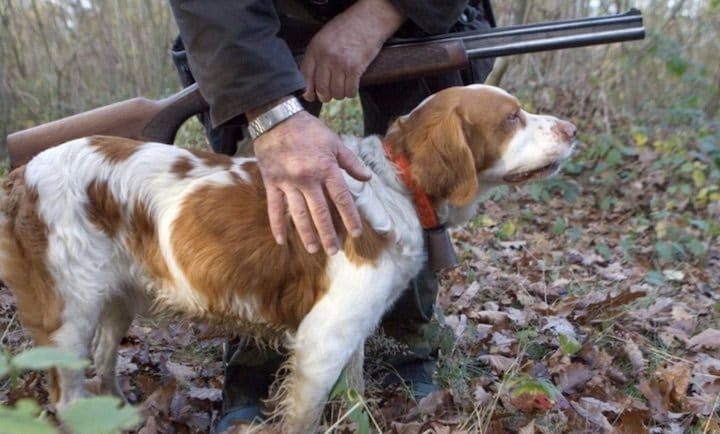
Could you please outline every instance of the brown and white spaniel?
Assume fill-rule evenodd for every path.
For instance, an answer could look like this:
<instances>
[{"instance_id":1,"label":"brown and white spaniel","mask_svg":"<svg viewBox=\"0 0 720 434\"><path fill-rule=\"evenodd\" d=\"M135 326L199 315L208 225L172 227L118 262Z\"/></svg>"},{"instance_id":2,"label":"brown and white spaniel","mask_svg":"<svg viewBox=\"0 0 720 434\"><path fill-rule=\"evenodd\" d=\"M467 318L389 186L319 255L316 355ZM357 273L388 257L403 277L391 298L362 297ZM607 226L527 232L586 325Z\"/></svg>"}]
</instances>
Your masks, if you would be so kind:
<instances>
[{"instance_id":1,"label":"brown and white spaniel","mask_svg":"<svg viewBox=\"0 0 720 434\"><path fill-rule=\"evenodd\" d=\"M341 249L336 255L308 254L293 229L286 245L277 245L270 231L264 188L255 159L229 157L159 144L109 137L85 137L45 151L6 177L0 195L0 278L16 294L19 318L38 344L51 345L93 359L104 392L120 394L115 378L117 346L136 315L174 315L214 322L237 334L244 334L285 345L291 353L279 391L277 412L283 432L308 433L317 423L330 389L345 366L362 357L363 342L426 260L423 231L417 209L430 207L440 223L459 224L472 215L481 190L498 184L519 182L554 173L572 150L576 127L557 118L530 114L522 110L518 100L501 89L480 85L447 89L434 95L392 125L385 139L344 137L344 141L375 174L366 184L345 176L364 221L363 235L355 239L340 231ZM50 374L51 395L61 407L86 394L83 370L58 369Z\"/></svg>"}]
</instances>

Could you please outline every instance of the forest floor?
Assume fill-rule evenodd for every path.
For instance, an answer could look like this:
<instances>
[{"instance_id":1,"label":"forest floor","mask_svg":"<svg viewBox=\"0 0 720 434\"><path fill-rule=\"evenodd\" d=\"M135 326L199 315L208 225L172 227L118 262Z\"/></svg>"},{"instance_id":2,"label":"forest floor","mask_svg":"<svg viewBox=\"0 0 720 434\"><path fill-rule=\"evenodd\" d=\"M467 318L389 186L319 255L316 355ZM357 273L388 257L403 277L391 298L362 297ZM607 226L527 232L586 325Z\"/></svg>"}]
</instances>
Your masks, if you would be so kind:
<instances>
[{"instance_id":1,"label":"forest floor","mask_svg":"<svg viewBox=\"0 0 720 434\"><path fill-rule=\"evenodd\" d=\"M585 134L571 161L552 179L521 187L501 187L487 193L474 220L452 233L462 266L443 275L438 307L438 330L451 330L455 338L442 341L436 378L443 388L417 403L402 388L384 389L370 383L363 404L353 412L337 412L324 423L323 431L350 433L368 429L401 434L482 432L495 433L720 433L720 188L720 149L717 129L619 127L613 136ZM118 370L121 386L130 402L142 406L145 419L137 433L206 433L219 415L222 383L221 336L207 336L201 323L137 321L122 342ZM16 319L13 295L0 287L0 334L4 348L15 354L32 344ZM11 404L23 396L47 403L42 373L26 372L12 386L0 379L0 402Z\"/></svg>"}]
</instances>

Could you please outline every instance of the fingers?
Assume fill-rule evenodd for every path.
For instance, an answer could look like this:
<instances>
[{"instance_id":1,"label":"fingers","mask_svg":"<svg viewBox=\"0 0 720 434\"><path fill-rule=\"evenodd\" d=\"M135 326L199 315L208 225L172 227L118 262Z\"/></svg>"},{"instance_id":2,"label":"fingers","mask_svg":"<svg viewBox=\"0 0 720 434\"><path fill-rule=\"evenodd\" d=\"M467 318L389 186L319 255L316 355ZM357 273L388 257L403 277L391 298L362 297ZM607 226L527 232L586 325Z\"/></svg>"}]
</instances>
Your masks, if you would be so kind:
<instances>
[{"instance_id":1,"label":"fingers","mask_svg":"<svg viewBox=\"0 0 720 434\"><path fill-rule=\"evenodd\" d=\"M318 98L321 102L325 103L329 102L331 98L330 81L331 74L329 68L322 66L315 69L315 81L314 85L316 94Z\"/></svg>"},{"instance_id":2,"label":"fingers","mask_svg":"<svg viewBox=\"0 0 720 434\"><path fill-rule=\"evenodd\" d=\"M321 188L314 189L305 191L305 198L316 229L324 249L330 255L337 253L339 247L337 237L330 210L325 197Z\"/></svg>"},{"instance_id":3,"label":"fingers","mask_svg":"<svg viewBox=\"0 0 720 434\"><path fill-rule=\"evenodd\" d=\"M348 98L352 98L356 96L358 92L359 87L360 75L351 73L344 77L344 95Z\"/></svg>"},{"instance_id":4,"label":"fingers","mask_svg":"<svg viewBox=\"0 0 720 434\"><path fill-rule=\"evenodd\" d=\"M341 144L338 149L337 159L339 166L345 170L352 177L360 181L367 181L372 177L372 173L360 160L360 159L345 146Z\"/></svg>"},{"instance_id":5,"label":"fingers","mask_svg":"<svg viewBox=\"0 0 720 434\"><path fill-rule=\"evenodd\" d=\"M269 221L272 233L275 239L278 244L284 244L287 238L287 225L285 215L286 206L284 200L284 195L281 190L267 183L266 184L266 191L268 210Z\"/></svg>"},{"instance_id":6,"label":"fingers","mask_svg":"<svg viewBox=\"0 0 720 434\"><path fill-rule=\"evenodd\" d=\"M345 168L358 182L370 179L371 173L349 149L342 144L341 140L318 119L304 112L300 112L255 140L254 146L260 171L266 187L270 228L278 243L288 242L287 215L288 210L299 239L310 253L318 252L321 247L330 255L336 253L340 247L335 215L336 209L348 234L358 236L362 230L362 222L341 168Z\"/></svg>"},{"instance_id":7,"label":"fingers","mask_svg":"<svg viewBox=\"0 0 720 434\"><path fill-rule=\"evenodd\" d=\"M289 211L299 235L306 249L313 254L319 251L318 234L323 248L330 256L338 252L339 247L337 234L334 227L331 213L324 194L320 187L306 189L302 191L293 189L287 192ZM351 209L357 215L352 197L346 187L344 194L337 202L343 203L343 208L348 208L348 200L350 201ZM350 223L346 225L354 236L359 235L358 229L362 226L358 216L356 221L352 220L354 216L348 215Z\"/></svg>"},{"instance_id":8,"label":"fingers","mask_svg":"<svg viewBox=\"0 0 720 434\"><path fill-rule=\"evenodd\" d=\"M314 58L312 55L306 54L303 59L300 68L300 70L305 80L306 88L303 97L305 100L310 102L315 101L316 92L315 89L315 75L316 63Z\"/></svg>"},{"instance_id":9,"label":"fingers","mask_svg":"<svg viewBox=\"0 0 720 434\"><path fill-rule=\"evenodd\" d=\"M287 197L287 206L296 229L301 240L307 251L313 254L318 252L321 244L324 250L330 255L337 253L339 246L338 236L334 226L331 212L322 189L318 187L306 189L303 191L292 188L283 191L273 186L267 186L267 193L269 219L272 232L278 244L284 244L287 237L287 227L285 215L285 204L284 197ZM357 238L362 232L362 224L352 196L339 170L334 172L328 177L325 185L329 195L340 215L342 222L352 236ZM318 234L320 239L318 243Z\"/></svg>"},{"instance_id":10,"label":"fingers","mask_svg":"<svg viewBox=\"0 0 720 434\"><path fill-rule=\"evenodd\" d=\"M326 180L325 186L329 196L339 213L345 227L353 237L357 237L361 235L362 231L362 223L352 195L345 182L340 171L338 170L331 173Z\"/></svg>"},{"instance_id":11,"label":"fingers","mask_svg":"<svg viewBox=\"0 0 720 434\"><path fill-rule=\"evenodd\" d=\"M298 233L307 251L313 254L319 251L319 245L317 238L305 200L301 192L295 189L291 189L286 192L289 211Z\"/></svg>"},{"instance_id":12,"label":"fingers","mask_svg":"<svg viewBox=\"0 0 720 434\"><path fill-rule=\"evenodd\" d=\"M337 100L341 100L345 98L345 86L346 76L341 72L336 72L331 74L330 81L331 97Z\"/></svg>"}]
</instances>

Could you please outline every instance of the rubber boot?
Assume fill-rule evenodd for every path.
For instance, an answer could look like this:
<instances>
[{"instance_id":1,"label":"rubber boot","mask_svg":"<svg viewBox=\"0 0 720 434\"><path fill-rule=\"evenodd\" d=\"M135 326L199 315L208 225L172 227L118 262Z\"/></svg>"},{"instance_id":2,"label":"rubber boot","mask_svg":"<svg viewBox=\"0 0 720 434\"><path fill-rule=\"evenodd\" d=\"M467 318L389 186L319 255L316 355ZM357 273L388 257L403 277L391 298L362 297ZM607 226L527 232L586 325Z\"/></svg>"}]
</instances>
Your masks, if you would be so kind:
<instances>
[{"instance_id":1,"label":"rubber boot","mask_svg":"<svg viewBox=\"0 0 720 434\"><path fill-rule=\"evenodd\" d=\"M283 355L268 348L259 348L248 338L237 338L225 342L224 349L225 375L222 393L223 403L222 416L214 429L214 433L220 434L236 423L248 423L262 420L262 400L267 398L270 386L275 379L275 375L283 361Z\"/></svg>"},{"instance_id":2,"label":"rubber boot","mask_svg":"<svg viewBox=\"0 0 720 434\"><path fill-rule=\"evenodd\" d=\"M381 356L389 368L383 384L387 386L401 382L411 389L415 399L419 400L438 388L433 379L433 375L436 365L440 338L433 329L438 329L434 324L430 325L434 312L434 308L438 290L438 282L436 274L430 269L424 268L412 281L388 314L384 317L381 327L385 335L390 337L402 345L403 351L395 351Z\"/></svg>"}]
</instances>

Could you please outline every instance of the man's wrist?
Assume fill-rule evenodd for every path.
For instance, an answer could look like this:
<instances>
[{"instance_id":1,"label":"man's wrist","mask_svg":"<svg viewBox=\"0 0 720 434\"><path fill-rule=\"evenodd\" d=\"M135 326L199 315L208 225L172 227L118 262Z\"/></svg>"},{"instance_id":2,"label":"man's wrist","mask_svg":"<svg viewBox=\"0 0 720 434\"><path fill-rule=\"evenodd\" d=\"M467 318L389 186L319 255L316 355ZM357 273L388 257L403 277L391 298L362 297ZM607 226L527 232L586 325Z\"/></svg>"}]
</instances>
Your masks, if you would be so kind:
<instances>
[{"instance_id":1,"label":"man's wrist","mask_svg":"<svg viewBox=\"0 0 720 434\"><path fill-rule=\"evenodd\" d=\"M381 33L380 37L384 41L391 37L402 25L407 18L404 12L389 0L362 0L356 4L359 7L365 7L368 15L366 17L374 21L377 25L372 27Z\"/></svg>"},{"instance_id":2,"label":"man's wrist","mask_svg":"<svg viewBox=\"0 0 720 434\"><path fill-rule=\"evenodd\" d=\"M278 98L256 107L247 110L245 114L248 122L252 121L259 116L269 110L275 106L292 98L293 98L293 95L287 95L282 97Z\"/></svg>"},{"instance_id":3,"label":"man's wrist","mask_svg":"<svg viewBox=\"0 0 720 434\"><path fill-rule=\"evenodd\" d=\"M276 126L295 114L303 110L303 108L299 101L294 96L286 96L250 110L246 114L248 121L248 130L253 140Z\"/></svg>"}]
</instances>

